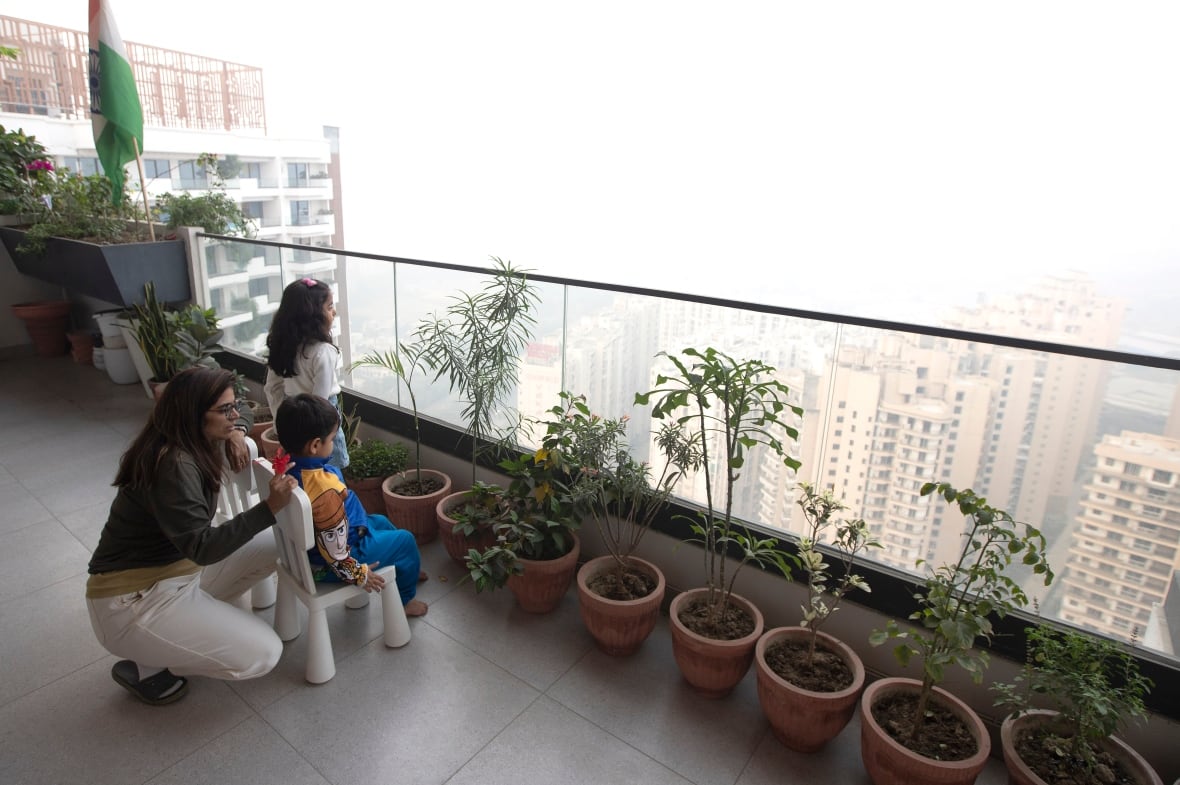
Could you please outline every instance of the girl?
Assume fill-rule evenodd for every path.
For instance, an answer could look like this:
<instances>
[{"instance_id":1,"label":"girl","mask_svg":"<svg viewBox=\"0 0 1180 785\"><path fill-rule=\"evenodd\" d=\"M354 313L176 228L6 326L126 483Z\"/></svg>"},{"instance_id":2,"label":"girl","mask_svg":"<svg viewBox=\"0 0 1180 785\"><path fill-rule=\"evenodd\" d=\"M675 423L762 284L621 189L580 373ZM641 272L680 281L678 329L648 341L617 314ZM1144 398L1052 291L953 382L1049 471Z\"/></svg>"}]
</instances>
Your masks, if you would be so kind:
<instances>
[{"instance_id":1,"label":"girl","mask_svg":"<svg viewBox=\"0 0 1180 785\"><path fill-rule=\"evenodd\" d=\"M231 373L225 370L198 367L181 372L169 382L144 427L121 458L114 484L118 490L89 566L86 594L92 626L99 641L109 652L125 658L112 667L113 679L145 703L156 705L174 702L186 693L188 675L234 680L253 678L271 671L283 650L282 642L266 622L228 603L275 570L276 546L270 529L296 484L292 477L270 482L270 498L216 527L212 522L224 458L245 455L243 426L249 427L249 415L238 412Z\"/></svg>"},{"instance_id":2,"label":"girl","mask_svg":"<svg viewBox=\"0 0 1180 785\"><path fill-rule=\"evenodd\" d=\"M339 409L340 384L338 370L341 361L339 349L333 344L330 331L336 315L332 291L326 283L310 278L300 278L286 287L266 340L269 352L265 394L272 413L276 413L284 400L302 393L312 394L326 399ZM343 427L335 435L330 463L342 470L350 464Z\"/></svg>"}]
</instances>

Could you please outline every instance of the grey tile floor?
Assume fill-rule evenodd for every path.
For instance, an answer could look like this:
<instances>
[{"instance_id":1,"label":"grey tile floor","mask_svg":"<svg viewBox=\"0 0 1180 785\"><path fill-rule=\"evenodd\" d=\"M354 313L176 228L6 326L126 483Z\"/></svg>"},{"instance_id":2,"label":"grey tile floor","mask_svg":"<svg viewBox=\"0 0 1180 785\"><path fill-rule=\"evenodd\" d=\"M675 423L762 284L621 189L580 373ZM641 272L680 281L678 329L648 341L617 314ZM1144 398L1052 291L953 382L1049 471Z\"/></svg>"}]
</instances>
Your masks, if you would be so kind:
<instances>
[{"instance_id":1,"label":"grey tile floor","mask_svg":"<svg viewBox=\"0 0 1180 785\"><path fill-rule=\"evenodd\" d=\"M83 600L87 561L105 520L117 458L148 413L150 404L139 385L116 386L100 371L62 358L0 361L0 493L0 659L0 784L162 785L176 783L309 785L366 783L475 785L581 783L748 785L869 782L861 767L856 721L820 755L801 755L785 749L770 733L757 702L752 672L726 700L698 698L679 678L664 622L636 656L618 660L599 653L582 627L572 591L554 613L535 617L517 610L509 593L475 594L437 542L423 548L424 566L431 576L419 595L431 605L428 616L411 620L413 640L400 650L383 647L378 603L357 611L339 607L328 614L338 669L335 679L317 687L303 681L305 638L289 642L277 668L262 679L232 683L195 678L186 699L166 707L141 706L115 684L108 673L115 660L93 638ZM993 759L979 782L996 785L1005 781L1001 764Z\"/></svg>"}]
</instances>

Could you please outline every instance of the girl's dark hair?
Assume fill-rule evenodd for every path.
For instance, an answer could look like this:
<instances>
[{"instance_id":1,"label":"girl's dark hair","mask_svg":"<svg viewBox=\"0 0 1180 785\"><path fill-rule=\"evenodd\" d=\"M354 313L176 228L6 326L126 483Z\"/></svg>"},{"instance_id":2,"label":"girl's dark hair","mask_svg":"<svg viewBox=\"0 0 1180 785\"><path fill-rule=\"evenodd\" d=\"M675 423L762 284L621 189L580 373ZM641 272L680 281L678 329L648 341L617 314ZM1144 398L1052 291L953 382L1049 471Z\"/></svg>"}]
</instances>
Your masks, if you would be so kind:
<instances>
[{"instance_id":1,"label":"girl's dark hair","mask_svg":"<svg viewBox=\"0 0 1180 785\"><path fill-rule=\"evenodd\" d=\"M301 278L288 285L284 290L279 307L275 313L267 338L268 356L268 366L283 378L295 377L297 354L306 346L315 342L332 343L330 323L326 323L323 314L324 305L331 293L330 287L324 282L309 278Z\"/></svg>"},{"instance_id":2,"label":"girl's dark hair","mask_svg":"<svg viewBox=\"0 0 1180 785\"><path fill-rule=\"evenodd\" d=\"M194 459L206 484L215 493L219 490L222 467L222 450L207 438L204 428L205 416L227 389L233 389L233 375L229 370L198 367L180 372L169 381L144 427L121 458L118 471L113 485L118 487L147 488L154 484L159 470L161 455L168 449L186 452Z\"/></svg>"},{"instance_id":3,"label":"girl's dark hair","mask_svg":"<svg viewBox=\"0 0 1180 785\"><path fill-rule=\"evenodd\" d=\"M336 408L325 399L311 394L302 393L284 400L275 414L274 424L282 447L286 452L295 457L301 456L305 447L311 440L318 438L326 440L340 424L340 415Z\"/></svg>"}]
</instances>

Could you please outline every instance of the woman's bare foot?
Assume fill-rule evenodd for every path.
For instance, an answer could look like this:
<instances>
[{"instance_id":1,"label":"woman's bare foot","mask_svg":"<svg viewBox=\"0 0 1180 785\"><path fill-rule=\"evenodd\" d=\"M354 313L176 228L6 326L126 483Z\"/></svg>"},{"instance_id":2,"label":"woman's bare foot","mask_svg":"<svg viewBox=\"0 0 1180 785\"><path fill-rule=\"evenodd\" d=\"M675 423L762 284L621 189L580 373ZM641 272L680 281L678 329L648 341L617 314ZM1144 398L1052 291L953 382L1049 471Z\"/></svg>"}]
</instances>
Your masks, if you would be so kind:
<instances>
[{"instance_id":1,"label":"woman's bare foot","mask_svg":"<svg viewBox=\"0 0 1180 785\"><path fill-rule=\"evenodd\" d=\"M420 583L427 581L429 576L424 570L420 570L417 581Z\"/></svg>"},{"instance_id":2,"label":"woman's bare foot","mask_svg":"<svg viewBox=\"0 0 1180 785\"><path fill-rule=\"evenodd\" d=\"M426 615L428 608L427 604L419 600L415 599L405 605L404 608L407 617L418 617Z\"/></svg>"}]
</instances>

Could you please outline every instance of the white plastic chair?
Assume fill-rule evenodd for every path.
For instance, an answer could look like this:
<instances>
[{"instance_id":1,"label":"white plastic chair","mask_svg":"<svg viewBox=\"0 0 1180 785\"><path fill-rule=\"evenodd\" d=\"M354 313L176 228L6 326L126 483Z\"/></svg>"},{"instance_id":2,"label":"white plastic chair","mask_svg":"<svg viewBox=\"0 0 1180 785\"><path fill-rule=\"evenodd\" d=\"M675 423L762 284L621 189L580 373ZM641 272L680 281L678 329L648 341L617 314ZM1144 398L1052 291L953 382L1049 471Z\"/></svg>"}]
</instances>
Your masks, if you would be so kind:
<instances>
[{"instance_id":1,"label":"white plastic chair","mask_svg":"<svg viewBox=\"0 0 1180 785\"><path fill-rule=\"evenodd\" d=\"M368 593L355 585L340 583L315 583L306 551L313 546L313 523L309 499L302 489L296 488L289 503L278 515L274 531L279 554L278 575L278 592L275 613L275 631L283 641L289 641L299 636L301 627L296 599L308 608L308 656L305 679L311 683L323 683L333 678L336 671L326 614L327 608ZM410 629L395 581L396 567L390 565L378 569L377 573L385 578L386 586L380 594L384 628L384 644L394 649L410 642ZM274 475L272 465L263 457L253 462L256 487L263 500L269 496L269 482Z\"/></svg>"},{"instance_id":2,"label":"white plastic chair","mask_svg":"<svg viewBox=\"0 0 1180 785\"><path fill-rule=\"evenodd\" d=\"M238 472L234 472L229 468L228 461L224 466L220 490L216 503L213 525L219 525L259 503L252 466L254 460L258 457L256 445L249 438L245 442L249 451L249 460L245 468ZM250 605L256 609L268 608L276 602L277 578L272 575L256 583L251 592Z\"/></svg>"}]
</instances>

